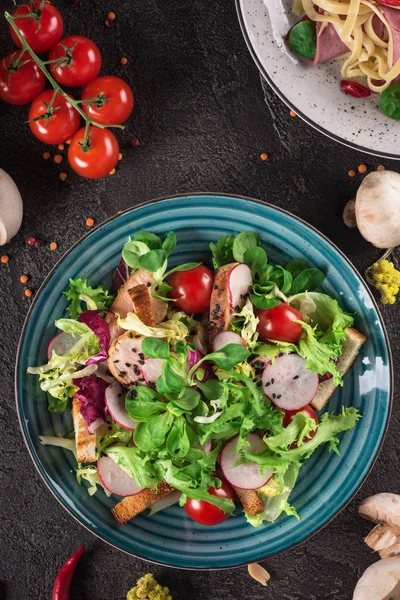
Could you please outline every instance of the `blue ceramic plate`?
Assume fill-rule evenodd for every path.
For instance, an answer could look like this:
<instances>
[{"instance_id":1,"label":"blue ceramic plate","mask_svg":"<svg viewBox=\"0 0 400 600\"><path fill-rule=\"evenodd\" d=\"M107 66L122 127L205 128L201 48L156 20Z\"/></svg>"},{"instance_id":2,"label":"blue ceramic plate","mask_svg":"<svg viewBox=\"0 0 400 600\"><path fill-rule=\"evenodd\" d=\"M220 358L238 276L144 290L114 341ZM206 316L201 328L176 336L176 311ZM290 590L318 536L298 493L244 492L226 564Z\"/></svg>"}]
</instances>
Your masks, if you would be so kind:
<instances>
[{"instance_id":1,"label":"blue ceramic plate","mask_svg":"<svg viewBox=\"0 0 400 600\"><path fill-rule=\"evenodd\" d=\"M357 490L373 464L383 440L391 409L391 357L385 329L373 298L359 275L341 252L317 231L296 217L269 205L243 198L207 194L167 199L145 204L112 218L86 236L69 251L46 279L29 312L22 334L16 368L17 403L23 434L34 463L51 491L72 516L92 532L117 548L144 559L183 568L223 568L256 561L289 548L304 540L332 519ZM26 374L27 366L45 363L47 343L55 333L54 320L64 314L66 302L62 293L67 287L69 278L87 278L94 284L101 282L109 284L123 246L131 233L145 229L164 235L170 230L176 231L178 243L171 260L178 263L209 258L208 244L224 235L251 229L258 231L271 261L281 264L294 257L301 257L328 274L323 290L338 298L344 308L357 314L355 326L369 337L355 364L345 379L345 385L329 402L329 411L339 411L342 404L356 406L364 415L355 429L342 435L340 457L322 446L303 467L291 500L302 518L284 517L275 522L253 529L242 516L229 519L217 527L203 527L190 520L178 505L150 517L141 514L125 527L117 526L109 510L120 499L107 496L101 491L89 498L84 485L78 485L75 478L73 456L63 449L40 446L39 435L62 435L73 430L69 413L58 415L47 412L47 399L38 386L37 378Z\"/></svg>"}]
</instances>

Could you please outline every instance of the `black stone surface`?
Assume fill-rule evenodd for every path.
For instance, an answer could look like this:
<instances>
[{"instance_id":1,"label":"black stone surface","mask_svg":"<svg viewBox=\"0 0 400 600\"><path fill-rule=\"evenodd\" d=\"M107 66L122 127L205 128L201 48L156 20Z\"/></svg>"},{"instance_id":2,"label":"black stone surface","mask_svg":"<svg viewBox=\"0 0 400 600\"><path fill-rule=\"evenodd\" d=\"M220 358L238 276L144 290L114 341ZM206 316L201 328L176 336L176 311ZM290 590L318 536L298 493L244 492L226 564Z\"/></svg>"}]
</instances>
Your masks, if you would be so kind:
<instances>
[{"instance_id":1,"label":"black stone surface","mask_svg":"<svg viewBox=\"0 0 400 600\"><path fill-rule=\"evenodd\" d=\"M372 170L380 163L396 171L399 165L354 152L325 138L297 118L290 118L288 109L267 88L264 94L258 73L241 36L233 0L146 0L79 0L53 0L64 16L66 34L76 33L92 37L100 47L104 61L102 73L120 75L133 86L137 104L124 132L117 133L124 156L114 176L98 181L87 181L72 173L64 160L62 166L41 158L47 148L32 137L26 124L28 107L0 106L0 164L17 182L24 200L25 214L21 231L4 250L11 258L7 265L0 264L0 360L1 370L0 423L0 598L10 600L49 600L55 575L62 562L83 542L88 546L73 583L73 600L122 600L136 578L149 570L149 566L102 543L75 522L49 493L34 467L21 437L15 408L13 384L14 359L20 331L30 302L24 295L18 276L28 272L32 289L36 289L57 260L86 231L85 219L92 216L97 222L141 201L180 192L209 191L248 195L288 209L316 226L340 247L361 271L380 253L364 242L356 231L349 231L342 223L341 214L345 201L352 197L362 177L348 178L347 171L363 162ZM398 422L400 414L395 393L394 412L383 451L362 490L334 522L298 548L265 561L273 579L266 590L249 577L245 568L221 572L187 572L154 566L150 569L172 590L175 600L207 600L212 599L349 600L358 577L376 558L362 541L370 525L357 517L356 508L360 499L377 491L399 492ZM400 310L395 306L382 309L392 343L397 385ZM0 49L2 57L12 49L5 21L0 19ZM32 234L46 243L41 249L29 248L24 240ZM118 15L112 28L105 27L105 17L111 9ZM136 136L140 141L139 148L130 148L129 141ZM59 245L55 252L48 251L48 243L54 240ZM69 173L65 184L58 179L61 171ZM125 68L118 63L122 55L130 60ZM12 8L12 2L0 1L1 9ZM258 158L263 151L271 156L265 163Z\"/></svg>"}]
</instances>

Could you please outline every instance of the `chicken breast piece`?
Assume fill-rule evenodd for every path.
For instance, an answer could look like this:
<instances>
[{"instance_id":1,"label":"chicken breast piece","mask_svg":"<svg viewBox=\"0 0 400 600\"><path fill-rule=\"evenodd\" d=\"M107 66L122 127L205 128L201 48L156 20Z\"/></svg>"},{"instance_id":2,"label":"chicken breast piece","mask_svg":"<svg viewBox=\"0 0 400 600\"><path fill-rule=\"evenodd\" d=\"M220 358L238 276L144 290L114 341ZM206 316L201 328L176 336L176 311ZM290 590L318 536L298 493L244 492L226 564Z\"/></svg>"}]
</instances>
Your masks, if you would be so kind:
<instances>
[{"instance_id":1,"label":"chicken breast piece","mask_svg":"<svg viewBox=\"0 0 400 600\"><path fill-rule=\"evenodd\" d=\"M213 341L218 334L229 329L231 323L233 310L231 309L229 299L229 289L228 284L229 274L233 268L240 263L231 263L221 267L216 271L215 276L213 289L210 302L209 327L209 344L212 346Z\"/></svg>"},{"instance_id":2,"label":"chicken breast piece","mask_svg":"<svg viewBox=\"0 0 400 600\"><path fill-rule=\"evenodd\" d=\"M153 274L143 269L139 269L121 286L111 308L112 312L117 313L124 319L129 312L134 312L143 320L140 314L145 315L150 312L153 326L159 323L165 318L167 311L167 303L152 297L150 291L151 285L154 281ZM140 288L135 292L135 288ZM150 323L144 323L150 326Z\"/></svg>"},{"instance_id":3,"label":"chicken breast piece","mask_svg":"<svg viewBox=\"0 0 400 600\"><path fill-rule=\"evenodd\" d=\"M109 371L119 382L126 386L131 386L137 384L144 384L145 382L142 372L142 369L145 362L145 358L142 352L142 346L143 336L137 336L132 332L127 332L114 340L111 344L108 353L108 358L107 362Z\"/></svg>"},{"instance_id":4,"label":"chicken breast piece","mask_svg":"<svg viewBox=\"0 0 400 600\"><path fill-rule=\"evenodd\" d=\"M80 463L89 463L97 461L96 452L96 440L97 442L96 434L90 434L87 427L86 422L80 413L81 403L77 398L74 398L72 402L72 413L75 435L76 451L77 461Z\"/></svg>"}]
</instances>

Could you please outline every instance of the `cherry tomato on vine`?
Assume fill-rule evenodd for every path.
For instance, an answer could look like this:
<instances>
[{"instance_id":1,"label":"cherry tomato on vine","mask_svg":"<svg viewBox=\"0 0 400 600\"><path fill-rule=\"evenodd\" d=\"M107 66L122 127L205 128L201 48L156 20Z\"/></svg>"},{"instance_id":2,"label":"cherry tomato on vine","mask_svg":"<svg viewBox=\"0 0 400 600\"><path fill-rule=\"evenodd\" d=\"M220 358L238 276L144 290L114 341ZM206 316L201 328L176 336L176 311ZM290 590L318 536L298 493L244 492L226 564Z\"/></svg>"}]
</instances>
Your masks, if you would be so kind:
<instances>
[{"instance_id":1,"label":"cherry tomato on vine","mask_svg":"<svg viewBox=\"0 0 400 600\"><path fill-rule=\"evenodd\" d=\"M282 303L272 308L265 310L259 309L255 315L260 319L257 328L261 341L266 341L271 340L292 343L296 342L300 337L303 330L301 325L293 321L296 320L303 320L301 313L294 308L284 303Z\"/></svg>"},{"instance_id":2,"label":"cherry tomato on vine","mask_svg":"<svg viewBox=\"0 0 400 600\"><path fill-rule=\"evenodd\" d=\"M54 63L49 63L52 75L61 85L75 87L85 85L96 78L101 69L102 61L100 51L94 42L88 38L78 35L74 35L63 39L51 49L49 56L50 61L58 60L60 62Z\"/></svg>"},{"instance_id":3,"label":"cherry tomato on vine","mask_svg":"<svg viewBox=\"0 0 400 600\"><path fill-rule=\"evenodd\" d=\"M357 82L346 80L341 80L340 85L342 91L346 94L356 98L360 98L369 97L371 94L371 90L365 86ZM399 5L400 7L400 0Z\"/></svg>"},{"instance_id":4,"label":"cherry tomato on vine","mask_svg":"<svg viewBox=\"0 0 400 600\"><path fill-rule=\"evenodd\" d=\"M119 147L117 140L113 134L108 130L99 128L91 125L88 130L88 137L85 141L85 127L81 128L74 136L69 147L68 154L68 160L73 170L79 174L87 178L100 178L110 173L118 161Z\"/></svg>"},{"instance_id":5,"label":"cherry tomato on vine","mask_svg":"<svg viewBox=\"0 0 400 600\"><path fill-rule=\"evenodd\" d=\"M214 275L210 269L204 265L199 265L192 269L184 271L177 271L171 274L168 280L168 284L173 288L169 293L169 297L176 299L175 305L187 314L197 314L205 312L209 307L214 280Z\"/></svg>"},{"instance_id":6,"label":"cherry tomato on vine","mask_svg":"<svg viewBox=\"0 0 400 600\"><path fill-rule=\"evenodd\" d=\"M204 500L201 501L188 498L183 508L190 518L203 525L210 526L216 525L221 523L227 519L229 515L216 506ZM220 498L230 498L233 502L235 499L235 495L233 489L226 480L222 479L222 484L220 488L216 488L212 487L208 489L209 493Z\"/></svg>"},{"instance_id":7,"label":"cherry tomato on vine","mask_svg":"<svg viewBox=\"0 0 400 600\"><path fill-rule=\"evenodd\" d=\"M66 99L59 94L56 95L51 108L49 108L53 95L53 90L46 90L39 95L33 102L30 108L29 115L29 125L32 132L39 140L48 144L59 144L65 142L73 136L79 128L80 120L80 115ZM37 118L43 116L42 118Z\"/></svg>"},{"instance_id":8,"label":"cherry tomato on vine","mask_svg":"<svg viewBox=\"0 0 400 600\"><path fill-rule=\"evenodd\" d=\"M96 79L85 86L81 96L81 100L96 99L93 103L83 103L81 106L85 113L94 121L103 124L121 124L128 119L133 109L134 103L134 98L130 87L120 78L113 76L104 76Z\"/></svg>"},{"instance_id":9,"label":"cherry tomato on vine","mask_svg":"<svg viewBox=\"0 0 400 600\"><path fill-rule=\"evenodd\" d=\"M21 50L16 50L0 60L0 99L10 104L21 105L32 101L44 89L46 80L45 76L38 66L25 51L21 56Z\"/></svg>"},{"instance_id":10,"label":"cherry tomato on vine","mask_svg":"<svg viewBox=\"0 0 400 600\"><path fill-rule=\"evenodd\" d=\"M34 0L34 2L20 5L12 15L17 16L26 15L26 17L19 18L14 21L18 29L34 52L39 53L47 52L60 40L63 30L63 21L60 13L50 2L41 0ZM21 43L17 35L10 25L10 33L14 43L21 48Z\"/></svg>"},{"instance_id":11,"label":"cherry tomato on vine","mask_svg":"<svg viewBox=\"0 0 400 600\"><path fill-rule=\"evenodd\" d=\"M286 428L290 423L293 418L298 412L302 412L308 417L314 420L317 425L319 422L318 417L315 411L310 405L306 405L306 406L299 410L284 410L285 413L283 421L283 426ZM314 437L318 430L312 430L306 438L304 438L304 442L310 441ZM291 447L297 447L296 441Z\"/></svg>"}]
</instances>

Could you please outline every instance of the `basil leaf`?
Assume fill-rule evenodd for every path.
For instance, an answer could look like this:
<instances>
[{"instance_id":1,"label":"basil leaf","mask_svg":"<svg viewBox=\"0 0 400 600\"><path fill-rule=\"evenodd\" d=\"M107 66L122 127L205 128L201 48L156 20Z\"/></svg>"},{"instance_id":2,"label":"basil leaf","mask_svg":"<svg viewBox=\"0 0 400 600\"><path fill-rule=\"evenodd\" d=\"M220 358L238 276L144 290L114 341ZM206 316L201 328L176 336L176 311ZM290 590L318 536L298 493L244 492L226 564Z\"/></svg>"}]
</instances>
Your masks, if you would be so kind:
<instances>
[{"instance_id":1,"label":"basil leaf","mask_svg":"<svg viewBox=\"0 0 400 600\"><path fill-rule=\"evenodd\" d=\"M132 239L136 241L142 242L147 245L148 249L153 250L160 249L162 246L162 242L159 236L147 231L143 231L135 234Z\"/></svg>"},{"instance_id":2,"label":"basil leaf","mask_svg":"<svg viewBox=\"0 0 400 600\"><path fill-rule=\"evenodd\" d=\"M311 268L303 271L294 279L291 291L292 295L293 295L307 291L314 291L322 284L325 279L325 274L321 271L317 269Z\"/></svg>"},{"instance_id":3,"label":"basil leaf","mask_svg":"<svg viewBox=\"0 0 400 600\"><path fill-rule=\"evenodd\" d=\"M167 404L167 408L170 413L176 417L179 417L185 414L186 411L183 409L175 405L173 401L171 401Z\"/></svg>"},{"instance_id":4,"label":"basil leaf","mask_svg":"<svg viewBox=\"0 0 400 600\"><path fill-rule=\"evenodd\" d=\"M182 409L186 411L190 411L196 408L200 400L200 395L198 391L191 387L185 387L178 396L178 397L172 400L175 405Z\"/></svg>"},{"instance_id":5,"label":"basil leaf","mask_svg":"<svg viewBox=\"0 0 400 600\"><path fill-rule=\"evenodd\" d=\"M250 231L246 231L238 234L235 238L232 249L234 258L237 262L244 263L244 257L247 251L258 246L260 241L260 238L258 233Z\"/></svg>"},{"instance_id":6,"label":"basil leaf","mask_svg":"<svg viewBox=\"0 0 400 600\"><path fill-rule=\"evenodd\" d=\"M143 340L142 345L142 351L144 355L150 358L155 358L170 359L170 348L169 344L165 341L158 338L148 337Z\"/></svg>"},{"instance_id":7,"label":"basil leaf","mask_svg":"<svg viewBox=\"0 0 400 600\"><path fill-rule=\"evenodd\" d=\"M165 412L165 413L158 415L152 417L147 423L147 428L149 433L151 437L158 440L162 440L160 444L161 446L164 441L166 436L170 430L172 424L173 418L169 412Z\"/></svg>"},{"instance_id":8,"label":"basil leaf","mask_svg":"<svg viewBox=\"0 0 400 600\"><path fill-rule=\"evenodd\" d=\"M250 298L255 307L259 309L266 310L273 308L281 303L281 300L275 297L269 298L252 294L251 294Z\"/></svg>"},{"instance_id":9,"label":"basil leaf","mask_svg":"<svg viewBox=\"0 0 400 600\"><path fill-rule=\"evenodd\" d=\"M189 439L187 433L187 426L185 421L183 417L179 417L174 420L171 429L166 441L166 447L171 456L176 457L183 457L189 452L190 448L190 444Z\"/></svg>"},{"instance_id":10,"label":"basil leaf","mask_svg":"<svg viewBox=\"0 0 400 600\"><path fill-rule=\"evenodd\" d=\"M293 279L291 273L279 265L273 267L273 268L269 274L269 280L276 283L276 284L283 294L288 294L292 287Z\"/></svg>"},{"instance_id":11,"label":"basil leaf","mask_svg":"<svg viewBox=\"0 0 400 600\"><path fill-rule=\"evenodd\" d=\"M298 23L291 30L289 37L289 43L292 49L298 54L312 60L315 58L316 52L316 44L317 40L316 31L316 23L310 20L306 20Z\"/></svg>"},{"instance_id":12,"label":"basil leaf","mask_svg":"<svg viewBox=\"0 0 400 600\"><path fill-rule=\"evenodd\" d=\"M400 82L392 84L381 93L379 103L379 107L384 114L389 117L395 120L400 120Z\"/></svg>"},{"instance_id":13,"label":"basil leaf","mask_svg":"<svg viewBox=\"0 0 400 600\"><path fill-rule=\"evenodd\" d=\"M309 268L309 266L307 262L301 259L293 259L287 263L285 267L291 274L293 278L294 279L303 271Z\"/></svg>"},{"instance_id":14,"label":"basil leaf","mask_svg":"<svg viewBox=\"0 0 400 600\"><path fill-rule=\"evenodd\" d=\"M202 264L201 262L190 262L178 266L172 269L166 273L165 277L167 277L171 274L175 272L185 271L193 269Z\"/></svg>"},{"instance_id":15,"label":"basil leaf","mask_svg":"<svg viewBox=\"0 0 400 600\"><path fill-rule=\"evenodd\" d=\"M207 360L212 360L221 368L225 370L230 370L237 364L244 361L250 356L250 352L240 344L233 344L231 343L222 348L218 351L207 355Z\"/></svg>"},{"instance_id":16,"label":"basil leaf","mask_svg":"<svg viewBox=\"0 0 400 600\"><path fill-rule=\"evenodd\" d=\"M170 254L175 247L177 242L176 234L172 231L170 231L164 240L162 244L162 248L167 256Z\"/></svg>"},{"instance_id":17,"label":"basil leaf","mask_svg":"<svg viewBox=\"0 0 400 600\"><path fill-rule=\"evenodd\" d=\"M223 237L218 240L217 244L212 243L208 244L212 253L212 262L215 269L227 264L234 262L234 259L232 251L235 236L232 235Z\"/></svg>"},{"instance_id":18,"label":"basil leaf","mask_svg":"<svg viewBox=\"0 0 400 600\"><path fill-rule=\"evenodd\" d=\"M163 445L165 437L157 438L151 435L149 428L149 422L140 422L135 429L133 437L134 442L137 447L144 452L148 452L156 449Z\"/></svg>"},{"instance_id":19,"label":"basil leaf","mask_svg":"<svg viewBox=\"0 0 400 600\"><path fill-rule=\"evenodd\" d=\"M152 273L154 273L158 270L162 268L167 259L167 253L162 249L155 250L151 250L145 254L140 256L138 260L139 265L143 268Z\"/></svg>"},{"instance_id":20,"label":"basil leaf","mask_svg":"<svg viewBox=\"0 0 400 600\"><path fill-rule=\"evenodd\" d=\"M268 260L267 255L263 248L259 247L255 247L246 251L244 255L244 263L250 267L254 283L262 281L262 273L266 269Z\"/></svg>"},{"instance_id":21,"label":"basil leaf","mask_svg":"<svg viewBox=\"0 0 400 600\"><path fill-rule=\"evenodd\" d=\"M126 410L131 418L137 421L142 422L148 421L153 415L166 411L166 404L160 400L160 396L152 389L146 386L138 386L131 389L126 396L125 403Z\"/></svg>"},{"instance_id":22,"label":"basil leaf","mask_svg":"<svg viewBox=\"0 0 400 600\"><path fill-rule=\"evenodd\" d=\"M276 284L272 281L267 281L261 285L257 283L253 285L253 294L261 296L263 296L269 293L273 290L274 290Z\"/></svg>"},{"instance_id":23,"label":"basil leaf","mask_svg":"<svg viewBox=\"0 0 400 600\"><path fill-rule=\"evenodd\" d=\"M145 243L138 241L133 240L126 243L122 251L122 257L127 264L131 267L135 269L139 268L140 264L139 263L139 258L149 252L149 248Z\"/></svg>"},{"instance_id":24,"label":"basil leaf","mask_svg":"<svg viewBox=\"0 0 400 600\"><path fill-rule=\"evenodd\" d=\"M182 388L182 383L179 377L173 372L172 367L169 361L167 361L163 364L161 376L158 379L156 385L158 392L162 394L175 393L179 393Z\"/></svg>"}]
</instances>

